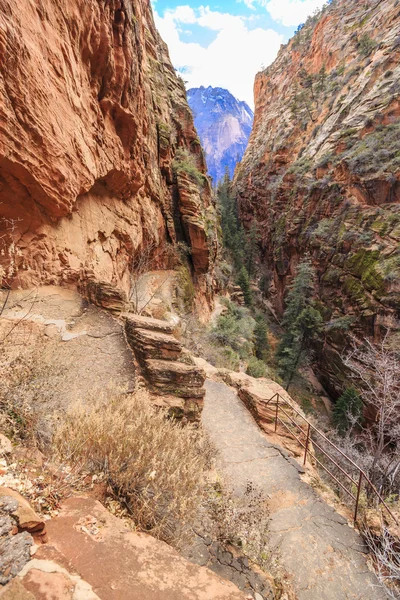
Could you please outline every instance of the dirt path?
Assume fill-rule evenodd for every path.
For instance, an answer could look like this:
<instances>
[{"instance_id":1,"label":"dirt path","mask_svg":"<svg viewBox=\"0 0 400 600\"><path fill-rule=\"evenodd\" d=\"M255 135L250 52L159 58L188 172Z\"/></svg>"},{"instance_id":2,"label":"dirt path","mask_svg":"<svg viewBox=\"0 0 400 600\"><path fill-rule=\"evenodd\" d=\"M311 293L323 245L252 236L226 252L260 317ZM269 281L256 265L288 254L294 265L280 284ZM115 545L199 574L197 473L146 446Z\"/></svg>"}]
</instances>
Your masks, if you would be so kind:
<instances>
[{"instance_id":1,"label":"dirt path","mask_svg":"<svg viewBox=\"0 0 400 600\"><path fill-rule=\"evenodd\" d=\"M18 348L30 347L43 350L43 360L48 369L43 375L43 394L41 394L41 410L48 414L66 407L77 400L84 400L88 397L95 397L109 387L114 388L133 389L135 372L131 353L124 337L122 325L108 313L88 303L75 291L54 286L45 286L37 290L12 292L0 322L5 332L12 328L14 323L19 323L13 331L12 343ZM0 306L3 297L0 291Z\"/></svg>"},{"instance_id":2,"label":"dirt path","mask_svg":"<svg viewBox=\"0 0 400 600\"><path fill-rule=\"evenodd\" d=\"M234 391L224 384L207 380L206 385L207 391L203 416L203 425L220 453L221 469L227 475L236 491L240 494L249 479L263 489L270 500L271 514L271 543L280 547L281 564L290 577L299 600L380 600L387 597L377 586L377 578L368 570L363 542L360 537L335 510L325 503L309 485L302 481L295 461L286 458L278 446L271 444L263 434Z\"/></svg>"}]
</instances>

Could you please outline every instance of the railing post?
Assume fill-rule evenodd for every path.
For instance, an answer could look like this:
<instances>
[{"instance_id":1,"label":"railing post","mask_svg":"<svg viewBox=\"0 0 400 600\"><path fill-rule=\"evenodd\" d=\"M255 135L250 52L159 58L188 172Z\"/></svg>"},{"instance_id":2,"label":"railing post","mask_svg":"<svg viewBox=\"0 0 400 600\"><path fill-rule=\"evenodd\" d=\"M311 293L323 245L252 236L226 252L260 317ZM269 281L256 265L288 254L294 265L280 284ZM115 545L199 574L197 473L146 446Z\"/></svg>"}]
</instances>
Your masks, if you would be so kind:
<instances>
[{"instance_id":1,"label":"railing post","mask_svg":"<svg viewBox=\"0 0 400 600\"><path fill-rule=\"evenodd\" d=\"M304 457L303 466L305 466L306 462L308 449L310 436L310 423L308 423L307 434L305 446L305 450Z\"/></svg>"},{"instance_id":2,"label":"railing post","mask_svg":"<svg viewBox=\"0 0 400 600\"><path fill-rule=\"evenodd\" d=\"M361 490L362 481L363 475L363 473L360 469L360 473L357 491L356 502L355 506L354 519L354 524L356 524L357 519L359 502Z\"/></svg>"},{"instance_id":3,"label":"railing post","mask_svg":"<svg viewBox=\"0 0 400 600\"><path fill-rule=\"evenodd\" d=\"M277 432L278 420L279 401L279 395L277 392L276 397L276 407L275 424L275 432Z\"/></svg>"}]
</instances>

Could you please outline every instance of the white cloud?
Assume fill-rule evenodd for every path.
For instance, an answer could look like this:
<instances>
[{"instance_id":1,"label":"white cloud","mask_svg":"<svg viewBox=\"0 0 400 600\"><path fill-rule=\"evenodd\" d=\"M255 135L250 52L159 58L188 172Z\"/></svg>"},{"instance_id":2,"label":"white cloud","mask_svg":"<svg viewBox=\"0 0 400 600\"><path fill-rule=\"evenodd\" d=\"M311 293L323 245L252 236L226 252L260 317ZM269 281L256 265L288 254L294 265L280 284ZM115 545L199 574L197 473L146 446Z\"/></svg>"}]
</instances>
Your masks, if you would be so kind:
<instances>
[{"instance_id":1,"label":"white cloud","mask_svg":"<svg viewBox=\"0 0 400 600\"><path fill-rule=\"evenodd\" d=\"M188 6L179 6L173 10L167 10L162 17L155 12L156 24L161 35L168 45L172 62L177 69L184 72L183 78L188 82L188 87L210 86L226 88L238 98L246 101L253 107L253 85L255 75L262 65L268 65L273 61L283 40L283 36L271 29L248 29L245 18L213 11L208 6L194 10ZM216 38L205 48L197 43L181 41L182 24L195 24L216 32Z\"/></svg>"},{"instance_id":2,"label":"white cloud","mask_svg":"<svg viewBox=\"0 0 400 600\"><path fill-rule=\"evenodd\" d=\"M308 16L312 15L316 11L320 9L326 2L326 0L261 0L261 4L265 5L266 9L274 20L281 23L285 26L294 26L298 25L306 20ZM255 0L246 0L252 2Z\"/></svg>"}]
</instances>

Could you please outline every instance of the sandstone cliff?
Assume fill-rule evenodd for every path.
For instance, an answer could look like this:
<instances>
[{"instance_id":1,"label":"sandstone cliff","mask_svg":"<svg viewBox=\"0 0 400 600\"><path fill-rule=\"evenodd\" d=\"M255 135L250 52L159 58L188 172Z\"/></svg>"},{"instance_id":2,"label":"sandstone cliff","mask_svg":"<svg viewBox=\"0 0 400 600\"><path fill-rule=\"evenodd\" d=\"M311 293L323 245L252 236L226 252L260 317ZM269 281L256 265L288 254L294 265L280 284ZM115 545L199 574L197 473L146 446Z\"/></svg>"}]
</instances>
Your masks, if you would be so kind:
<instances>
[{"instance_id":1,"label":"sandstone cliff","mask_svg":"<svg viewBox=\"0 0 400 600\"><path fill-rule=\"evenodd\" d=\"M205 226L213 209L204 158L197 137L182 81L175 75L166 47L156 30L148 0L61 0L55 3L50 0L0 0L0 232L2 262L7 271L5 283L25 287L44 284L82 284L84 288L91 282L92 297L101 301L101 287L114 289L123 296L129 292L130 269L136 256L149 244L153 247L158 266L167 267L164 257L166 245L182 241L189 245L194 276L204 290L210 263L210 246ZM186 164L173 162L178 149L185 154ZM188 161L198 180L184 176Z\"/></svg>"},{"instance_id":2,"label":"sandstone cliff","mask_svg":"<svg viewBox=\"0 0 400 600\"><path fill-rule=\"evenodd\" d=\"M237 162L241 160L247 145L251 130L254 114L246 102L237 100L228 90L222 88L202 87L187 90L188 102L193 113L196 127L205 152L209 173L212 177L215 185L224 175L227 167L232 178Z\"/></svg>"},{"instance_id":3,"label":"sandstone cliff","mask_svg":"<svg viewBox=\"0 0 400 600\"><path fill-rule=\"evenodd\" d=\"M307 252L311 253L318 275L319 306L327 324L321 363L325 382L334 394L342 388L344 375L340 354L346 345L350 333L379 337L388 326L396 331L400 314L400 101L400 7L395 0L335 0L317 16L310 19L286 46L282 47L275 62L256 77L254 126L247 151L237 172L235 182L242 219L247 226L255 219L261 225L261 259L272 271L272 291L278 311L282 312L285 291L300 258Z\"/></svg>"}]
</instances>

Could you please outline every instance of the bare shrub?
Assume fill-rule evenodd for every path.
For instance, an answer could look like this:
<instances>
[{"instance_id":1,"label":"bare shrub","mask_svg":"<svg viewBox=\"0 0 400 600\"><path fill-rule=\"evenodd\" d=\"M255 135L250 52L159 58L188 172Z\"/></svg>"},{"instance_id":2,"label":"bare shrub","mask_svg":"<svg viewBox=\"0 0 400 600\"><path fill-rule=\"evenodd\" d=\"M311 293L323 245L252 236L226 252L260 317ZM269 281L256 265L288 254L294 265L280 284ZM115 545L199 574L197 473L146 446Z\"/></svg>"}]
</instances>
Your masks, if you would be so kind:
<instances>
[{"instance_id":1,"label":"bare shrub","mask_svg":"<svg viewBox=\"0 0 400 600\"><path fill-rule=\"evenodd\" d=\"M79 464L81 469L105 477L111 493L127 507L136 526L169 543L177 544L188 535L190 525L198 511L205 493L205 480L209 462L209 453L205 451L206 442L198 430L166 420L164 413L156 410L151 406L147 392L139 390L132 395L127 395L120 391L110 390L102 397L86 404L79 403L70 408L54 436L54 448L59 459L74 464Z\"/></svg>"},{"instance_id":2,"label":"bare shrub","mask_svg":"<svg viewBox=\"0 0 400 600\"><path fill-rule=\"evenodd\" d=\"M353 430L353 435L357 441L358 446L362 445L363 449L369 456L368 474L372 482L382 494L400 493L400 353L388 347L388 336L378 345L372 344L369 340L365 340L363 346L355 348L345 360L345 364L351 369L355 381L360 389L361 395L369 415L366 420L366 425L360 426L360 431Z\"/></svg>"},{"instance_id":3,"label":"bare shrub","mask_svg":"<svg viewBox=\"0 0 400 600\"><path fill-rule=\"evenodd\" d=\"M400 600L400 542L398 538L394 536L388 527L381 523L380 531L375 531L366 524L363 526L362 533L364 538L370 551L375 559L375 569L380 583L384 586L389 598L396 600Z\"/></svg>"},{"instance_id":4,"label":"bare shrub","mask_svg":"<svg viewBox=\"0 0 400 600\"><path fill-rule=\"evenodd\" d=\"M23 320L15 328L12 322L1 323L0 334L11 329L11 333L0 342L1 353L0 360L0 429L9 437L18 442L43 447L49 442L51 435L51 420L55 401L62 390L64 367L54 362L55 347L53 343L47 342L36 333L32 333L31 323Z\"/></svg>"}]
</instances>

